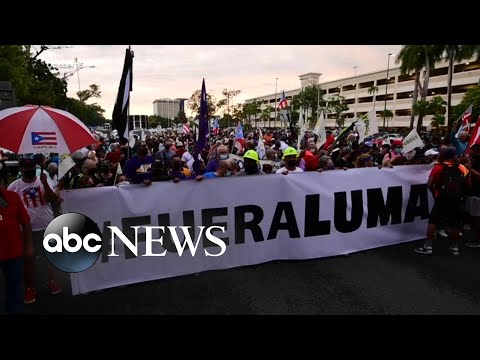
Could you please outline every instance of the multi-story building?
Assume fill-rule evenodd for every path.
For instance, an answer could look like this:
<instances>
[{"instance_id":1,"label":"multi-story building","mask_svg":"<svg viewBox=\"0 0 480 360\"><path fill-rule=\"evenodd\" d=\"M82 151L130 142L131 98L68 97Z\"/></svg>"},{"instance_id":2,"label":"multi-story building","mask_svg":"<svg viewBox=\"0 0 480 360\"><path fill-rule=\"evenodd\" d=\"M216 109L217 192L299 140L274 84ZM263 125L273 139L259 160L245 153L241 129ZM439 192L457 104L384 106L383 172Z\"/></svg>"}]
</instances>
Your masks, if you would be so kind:
<instances>
[{"instance_id":1,"label":"multi-story building","mask_svg":"<svg viewBox=\"0 0 480 360\"><path fill-rule=\"evenodd\" d=\"M301 83L301 88L285 91L285 95L289 104L293 97L299 94L302 89L309 86L320 86L326 100L333 95L340 95L345 97L344 103L348 105L349 109L343 113L346 125L350 124L353 120L375 108L379 122L379 126L383 127L383 119L380 114L385 108L393 112L393 117L386 122L385 126L391 128L409 127L411 114L415 74L408 74L402 75L398 66L388 69L322 83L319 81L322 74L318 73L310 73L299 76ZM452 84L452 106L458 105L467 91L480 83L480 61L466 61L455 63ZM434 96L442 96L446 101L447 93L448 62L436 63L430 71L427 100L431 100ZM273 107L280 102L281 90L276 94L271 94L246 100L246 102L258 101L262 103L262 109L269 105ZM274 120L276 114L272 111L270 124L267 122L257 121L257 126L281 126L282 122ZM326 123L326 127L335 127L335 114L329 114ZM432 116L427 116L424 120L424 126L429 126ZM369 92L372 87L376 87L378 91L373 93ZM425 74L423 70L420 80L422 85Z\"/></svg>"},{"instance_id":2,"label":"multi-story building","mask_svg":"<svg viewBox=\"0 0 480 360\"><path fill-rule=\"evenodd\" d=\"M158 99L153 102L153 114L164 118L173 119L178 115L179 111L185 111L185 99L181 98L173 99L163 98L165 99Z\"/></svg>"},{"instance_id":3,"label":"multi-story building","mask_svg":"<svg viewBox=\"0 0 480 360\"><path fill-rule=\"evenodd\" d=\"M128 124L129 130L142 129L148 129L149 127L148 119L148 115L129 115L128 118Z\"/></svg>"}]
</instances>

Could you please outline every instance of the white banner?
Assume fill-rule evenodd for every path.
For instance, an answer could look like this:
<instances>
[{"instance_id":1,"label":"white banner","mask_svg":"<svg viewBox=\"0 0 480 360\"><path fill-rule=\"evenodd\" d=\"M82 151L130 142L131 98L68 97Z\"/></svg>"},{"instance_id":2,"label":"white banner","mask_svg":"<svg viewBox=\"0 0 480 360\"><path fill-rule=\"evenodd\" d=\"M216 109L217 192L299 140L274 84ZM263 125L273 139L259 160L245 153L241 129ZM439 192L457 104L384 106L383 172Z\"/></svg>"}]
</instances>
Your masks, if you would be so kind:
<instances>
[{"instance_id":1,"label":"white banner","mask_svg":"<svg viewBox=\"0 0 480 360\"><path fill-rule=\"evenodd\" d=\"M338 171L295 173L285 175L245 176L241 177L210 179L199 182L193 181L153 183L150 187L139 185L72 190L62 192L64 213L73 212L85 214L96 222L104 237L103 253L95 265L83 272L71 275L73 295L124 285L211 270L258 264L278 259L311 259L350 253L424 238L430 209L433 203L426 185L431 165L411 165L392 168L367 168ZM213 246L202 238L195 257L188 250L180 257L165 237L163 246L154 242L153 251L158 254L168 250L165 257L145 257L145 237L140 237L138 257L133 256L119 239L115 239L115 252L119 257L109 257L111 235L107 226L118 226L132 242L135 238L132 226L162 226L192 226L195 232L194 242L199 234L198 226L226 226L226 234L218 230L212 234L227 241L226 252L218 257L205 256L203 246ZM211 253L218 253L219 246L205 247ZM154 232L154 238L159 238L160 234Z\"/></svg>"}]
</instances>

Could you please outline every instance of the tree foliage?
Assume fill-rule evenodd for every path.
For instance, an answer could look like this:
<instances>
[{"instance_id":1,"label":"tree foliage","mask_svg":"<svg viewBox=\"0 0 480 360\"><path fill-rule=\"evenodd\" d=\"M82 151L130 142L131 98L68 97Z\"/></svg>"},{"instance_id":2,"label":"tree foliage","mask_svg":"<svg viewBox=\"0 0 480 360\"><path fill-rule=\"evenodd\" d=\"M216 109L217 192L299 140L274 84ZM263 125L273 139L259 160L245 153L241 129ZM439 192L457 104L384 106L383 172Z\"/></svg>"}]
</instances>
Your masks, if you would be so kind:
<instances>
[{"instance_id":1,"label":"tree foliage","mask_svg":"<svg viewBox=\"0 0 480 360\"><path fill-rule=\"evenodd\" d=\"M102 95L97 84L90 85L89 89L77 93L79 100L67 97L67 82L58 76L58 70L41 59L40 55L50 49L60 49L66 46L59 46L41 45L37 46L25 45L0 45L0 81L10 81L15 90L17 105L21 106L26 104L45 105L65 110L73 114L86 124L92 126L101 125L106 121L103 115L105 111L97 103L87 104L86 101L93 97L98 98Z\"/></svg>"},{"instance_id":2,"label":"tree foliage","mask_svg":"<svg viewBox=\"0 0 480 360\"><path fill-rule=\"evenodd\" d=\"M187 102L187 106L191 111L195 113L199 113L200 103L201 90L196 90L191 96ZM211 95L207 93L208 115L210 117L214 116L214 115L216 111L216 99Z\"/></svg>"}]
</instances>

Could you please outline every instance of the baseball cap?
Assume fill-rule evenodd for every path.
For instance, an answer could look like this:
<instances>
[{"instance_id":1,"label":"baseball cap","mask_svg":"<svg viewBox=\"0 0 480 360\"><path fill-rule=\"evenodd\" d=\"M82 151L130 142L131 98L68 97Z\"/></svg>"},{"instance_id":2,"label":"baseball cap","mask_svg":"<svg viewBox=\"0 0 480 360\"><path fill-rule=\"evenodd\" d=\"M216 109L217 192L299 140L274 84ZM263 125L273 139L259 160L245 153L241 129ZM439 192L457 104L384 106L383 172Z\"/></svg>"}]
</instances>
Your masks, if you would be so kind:
<instances>
[{"instance_id":1,"label":"baseball cap","mask_svg":"<svg viewBox=\"0 0 480 360\"><path fill-rule=\"evenodd\" d=\"M34 160L30 158L21 158L19 162L19 167L22 168L35 168L36 166L36 164Z\"/></svg>"}]
</instances>

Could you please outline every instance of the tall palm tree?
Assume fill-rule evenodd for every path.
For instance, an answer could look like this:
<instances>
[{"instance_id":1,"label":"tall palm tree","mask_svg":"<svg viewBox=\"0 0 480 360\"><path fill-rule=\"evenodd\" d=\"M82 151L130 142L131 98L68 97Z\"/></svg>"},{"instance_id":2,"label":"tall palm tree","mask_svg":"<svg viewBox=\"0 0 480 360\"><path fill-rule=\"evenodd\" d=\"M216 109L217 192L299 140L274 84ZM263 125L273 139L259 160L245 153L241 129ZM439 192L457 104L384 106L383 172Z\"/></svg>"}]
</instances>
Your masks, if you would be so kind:
<instances>
[{"instance_id":1,"label":"tall palm tree","mask_svg":"<svg viewBox=\"0 0 480 360\"><path fill-rule=\"evenodd\" d=\"M396 64L401 63L400 69L402 75L408 74L414 71L415 75L414 90L413 92L410 125L410 129L413 129L415 116L414 107L417 102L420 76L420 72L423 67L423 62L418 55L420 52L420 45L404 45L396 58Z\"/></svg>"},{"instance_id":2,"label":"tall palm tree","mask_svg":"<svg viewBox=\"0 0 480 360\"><path fill-rule=\"evenodd\" d=\"M379 92L378 86L372 85L373 86L369 87L368 92L369 94L373 94L373 102L374 102L373 106L375 109L376 96L375 94Z\"/></svg>"},{"instance_id":3,"label":"tall palm tree","mask_svg":"<svg viewBox=\"0 0 480 360\"><path fill-rule=\"evenodd\" d=\"M443 50L442 46L436 45L404 45L397 58L397 63L402 62L400 69L403 75L415 70L415 86L413 94L412 109L412 116L410 119L410 128L413 128L414 111L413 107L417 102L418 91L420 91L420 99L426 102L428 91L428 84L430 80L430 69L435 67L435 63L442 59ZM423 87L420 83L420 71L425 67L425 75L423 79ZM417 129L421 129L423 117L419 115L417 125Z\"/></svg>"},{"instance_id":4,"label":"tall palm tree","mask_svg":"<svg viewBox=\"0 0 480 360\"><path fill-rule=\"evenodd\" d=\"M447 92L447 107L446 114L447 124L450 131L451 120L452 111L451 104L452 87L453 75L453 70L454 62L460 62L464 60L467 60L477 55L477 61L480 56L480 45L444 45L440 47L444 52L444 57L447 62L448 60L448 69Z\"/></svg>"}]
</instances>

